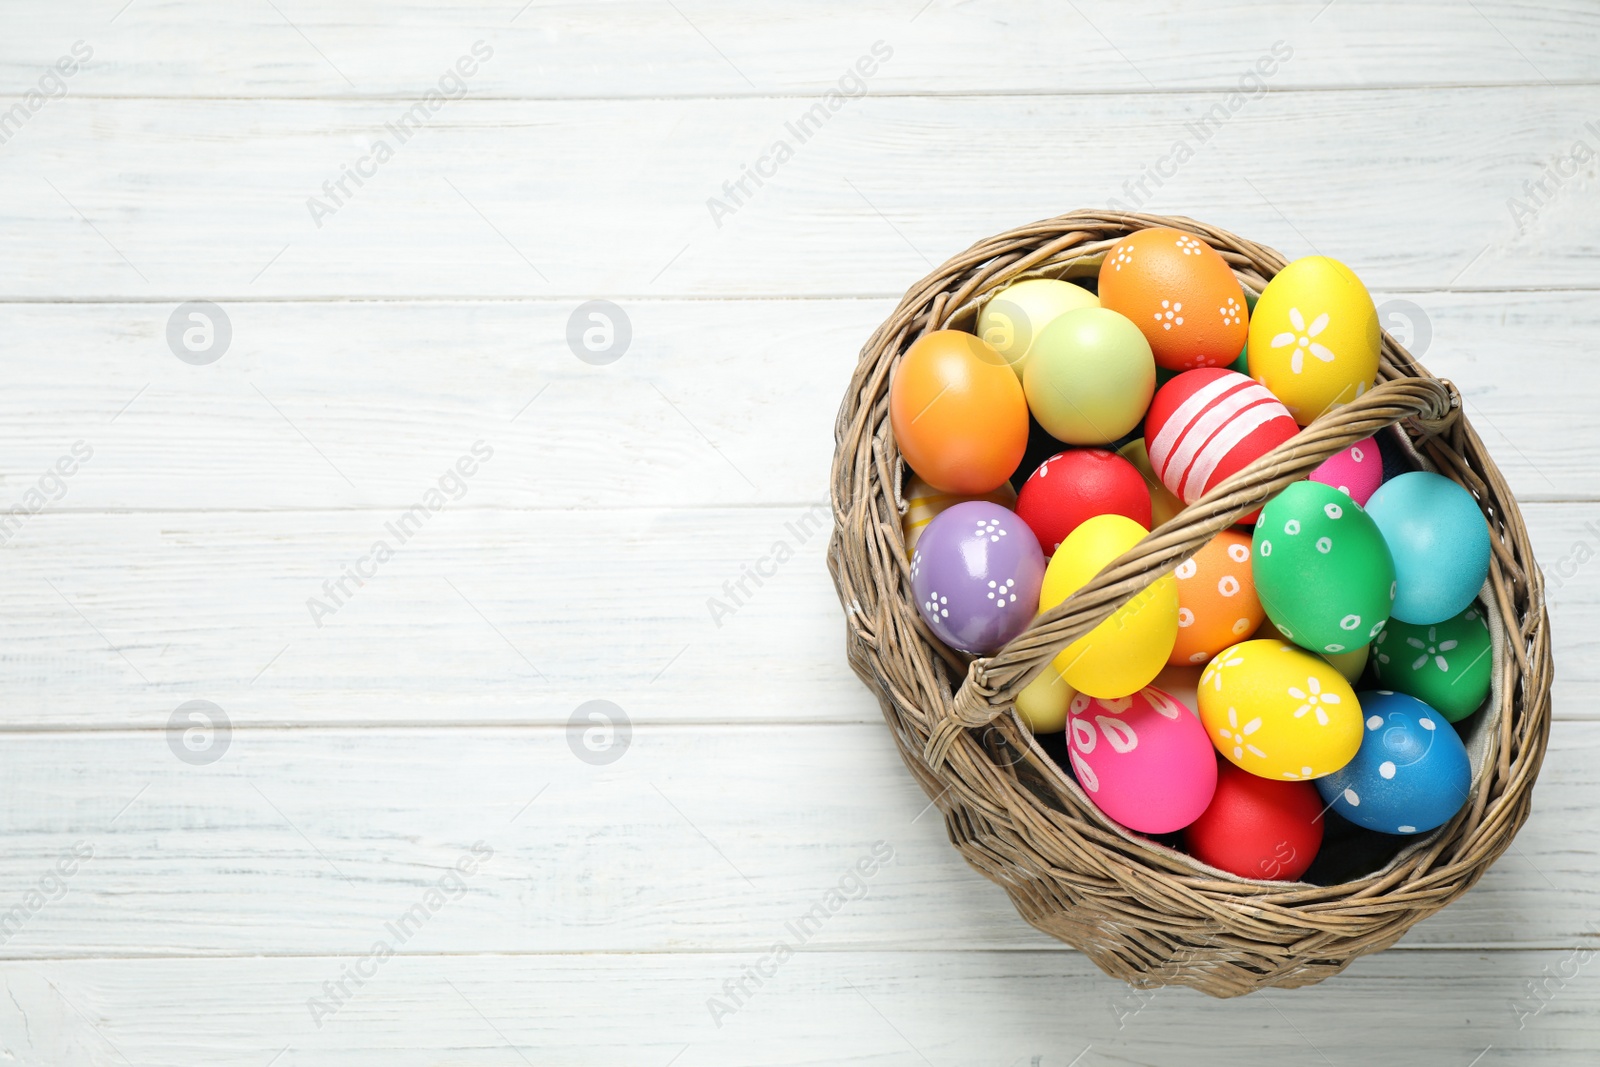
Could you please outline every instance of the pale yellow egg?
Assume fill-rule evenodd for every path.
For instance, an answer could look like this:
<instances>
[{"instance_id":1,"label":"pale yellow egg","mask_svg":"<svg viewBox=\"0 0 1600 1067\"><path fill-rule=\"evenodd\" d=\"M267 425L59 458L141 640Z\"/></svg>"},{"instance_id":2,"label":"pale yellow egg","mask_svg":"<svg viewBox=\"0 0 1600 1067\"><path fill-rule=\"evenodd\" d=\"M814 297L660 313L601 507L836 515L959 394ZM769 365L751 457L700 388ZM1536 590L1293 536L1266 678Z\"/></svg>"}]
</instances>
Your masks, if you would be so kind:
<instances>
[{"instance_id":1,"label":"pale yellow egg","mask_svg":"<svg viewBox=\"0 0 1600 1067\"><path fill-rule=\"evenodd\" d=\"M1052 663L1046 666L1041 674L1017 694L1015 705L1019 717L1034 734L1061 732L1065 727L1069 706L1076 692L1065 680Z\"/></svg>"},{"instance_id":2,"label":"pale yellow egg","mask_svg":"<svg viewBox=\"0 0 1600 1067\"><path fill-rule=\"evenodd\" d=\"M1354 685L1360 677L1367 663L1371 648L1370 644L1362 644L1356 648L1342 653L1323 653L1322 657L1337 669L1347 682Z\"/></svg>"},{"instance_id":3,"label":"pale yellow egg","mask_svg":"<svg viewBox=\"0 0 1600 1067\"><path fill-rule=\"evenodd\" d=\"M1366 667L1371 647L1369 643L1341 653L1315 653L1335 668L1352 686L1356 684ZM1270 618L1264 618L1252 637L1259 639L1272 639L1287 643L1291 643L1272 622Z\"/></svg>"},{"instance_id":4,"label":"pale yellow egg","mask_svg":"<svg viewBox=\"0 0 1600 1067\"><path fill-rule=\"evenodd\" d=\"M1153 528L1160 526L1178 514L1184 507L1183 501L1165 487L1155 474L1147 450L1145 441L1143 437L1132 440L1118 449L1118 453L1134 465L1145 481L1151 500Z\"/></svg>"},{"instance_id":5,"label":"pale yellow egg","mask_svg":"<svg viewBox=\"0 0 1600 1067\"><path fill-rule=\"evenodd\" d=\"M1066 281L1038 278L1015 283L996 293L984 307L978 318L977 334L1003 355L1020 380L1034 340L1046 324L1064 312L1081 308L1100 306L1098 298L1086 289Z\"/></svg>"},{"instance_id":6,"label":"pale yellow egg","mask_svg":"<svg viewBox=\"0 0 1600 1067\"><path fill-rule=\"evenodd\" d=\"M934 488L913 473L904 484L903 495L908 509L901 522L906 544L906 557L910 560L925 528L936 516L958 503L974 500L985 500L1013 510L1016 506L1017 492L1008 481L990 493L975 496L944 492Z\"/></svg>"}]
</instances>

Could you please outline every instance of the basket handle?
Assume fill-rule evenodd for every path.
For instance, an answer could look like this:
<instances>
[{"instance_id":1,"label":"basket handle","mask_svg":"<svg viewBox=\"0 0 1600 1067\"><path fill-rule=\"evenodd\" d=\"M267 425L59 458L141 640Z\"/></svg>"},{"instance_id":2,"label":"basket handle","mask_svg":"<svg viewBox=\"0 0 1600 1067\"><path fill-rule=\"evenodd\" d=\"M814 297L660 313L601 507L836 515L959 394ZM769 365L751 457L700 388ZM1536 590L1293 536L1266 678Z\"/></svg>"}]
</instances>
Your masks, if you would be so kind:
<instances>
[{"instance_id":1,"label":"basket handle","mask_svg":"<svg viewBox=\"0 0 1600 1067\"><path fill-rule=\"evenodd\" d=\"M1462 402L1453 384L1437 378L1408 376L1381 383L1356 399L1323 414L1294 437L1213 488L1173 520L1157 528L1058 605L1038 615L1025 630L993 656L974 659L945 716L934 725L923 753L928 766L936 768L964 729L985 727L1013 704L1016 693L1034 679L1062 649L1106 619L1122 605L1199 550L1219 532L1336 453L1394 423L1409 419L1428 437L1442 433L1458 418Z\"/></svg>"}]
</instances>

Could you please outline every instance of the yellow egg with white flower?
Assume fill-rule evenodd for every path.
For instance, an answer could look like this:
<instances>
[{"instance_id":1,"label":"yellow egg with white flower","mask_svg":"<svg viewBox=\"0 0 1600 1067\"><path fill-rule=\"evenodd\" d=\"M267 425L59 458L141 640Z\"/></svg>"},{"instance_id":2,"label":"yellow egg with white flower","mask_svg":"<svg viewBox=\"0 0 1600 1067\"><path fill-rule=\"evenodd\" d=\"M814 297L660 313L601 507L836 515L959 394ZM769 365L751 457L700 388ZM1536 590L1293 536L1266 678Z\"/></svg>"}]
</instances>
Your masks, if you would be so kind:
<instances>
[{"instance_id":1,"label":"yellow egg with white flower","mask_svg":"<svg viewBox=\"0 0 1600 1067\"><path fill-rule=\"evenodd\" d=\"M1199 715L1209 737L1222 755L1243 770L1264 778L1293 781L1319 778L1339 770L1355 756L1361 744L1364 721L1354 691L1337 669L1320 657L1284 641L1256 639L1235 644L1214 657L1201 676L1198 692Z\"/></svg>"},{"instance_id":2,"label":"yellow egg with white flower","mask_svg":"<svg viewBox=\"0 0 1600 1067\"><path fill-rule=\"evenodd\" d=\"M1247 345L1249 373L1282 402L1299 425L1306 426L1325 411L1356 399L1374 384L1379 362L1380 332L1375 305L1366 287L1346 265L1328 257L1311 255L1288 264L1267 284L1251 315Z\"/></svg>"}]
</instances>

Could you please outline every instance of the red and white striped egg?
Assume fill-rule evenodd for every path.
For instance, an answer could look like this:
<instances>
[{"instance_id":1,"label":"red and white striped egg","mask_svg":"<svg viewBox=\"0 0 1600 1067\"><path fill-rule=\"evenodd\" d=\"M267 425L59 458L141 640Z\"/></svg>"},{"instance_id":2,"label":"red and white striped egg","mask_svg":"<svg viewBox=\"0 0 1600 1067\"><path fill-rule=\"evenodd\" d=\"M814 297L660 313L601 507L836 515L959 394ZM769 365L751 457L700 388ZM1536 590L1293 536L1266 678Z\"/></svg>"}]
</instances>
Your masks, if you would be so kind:
<instances>
[{"instance_id":1,"label":"red and white striped egg","mask_svg":"<svg viewBox=\"0 0 1600 1067\"><path fill-rule=\"evenodd\" d=\"M1189 505L1210 489L1296 434L1299 428L1285 406L1263 386L1243 374L1220 368L1205 368L1183 372L1166 383L1153 398L1145 422L1145 437L1153 470L1164 486ZM1253 513L1240 521L1254 521Z\"/></svg>"}]
</instances>

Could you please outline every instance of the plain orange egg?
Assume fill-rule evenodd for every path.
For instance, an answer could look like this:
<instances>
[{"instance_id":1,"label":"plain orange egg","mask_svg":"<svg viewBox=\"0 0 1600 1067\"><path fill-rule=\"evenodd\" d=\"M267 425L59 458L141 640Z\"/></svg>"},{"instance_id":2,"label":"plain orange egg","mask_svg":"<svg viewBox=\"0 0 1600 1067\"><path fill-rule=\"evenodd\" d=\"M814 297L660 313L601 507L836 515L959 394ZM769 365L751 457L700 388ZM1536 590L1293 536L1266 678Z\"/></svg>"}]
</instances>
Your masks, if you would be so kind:
<instances>
[{"instance_id":1,"label":"plain orange egg","mask_svg":"<svg viewBox=\"0 0 1600 1067\"><path fill-rule=\"evenodd\" d=\"M1223 531L1191 558L1175 568L1179 600L1178 638L1168 662L1173 665L1204 664L1225 648L1251 637L1264 619L1264 610L1255 591L1251 567L1251 535L1232 528Z\"/></svg>"},{"instance_id":2,"label":"plain orange egg","mask_svg":"<svg viewBox=\"0 0 1600 1067\"><path fill-rule=\"evenodd\" d=\"M1157 366L1172 370L1228 365L1237 359L1249 336L1248 315L1244 290L1221 254L1200 238L1172 228L1156 227L1133 232L1120 240L1107 254L1098 276L1100 304L1129 318L1148 339Z\"/></svg>"},{"instance_id":3,"label":"plain orange egg","mask_svg":"<svg viewBox=\"0 0 1600 1067\"><path fill-rule=\"evenodd\" d=\"M910 346L893 372L890 389L890 417L896 442L909 467L929 485L944 492L974 495L988 493L1007 481L1023 459L1028 437L1028 410L1021 383L1001 355L991 345L974 335L952 329L928 332Z\"/></svg>"}]
</instances>

